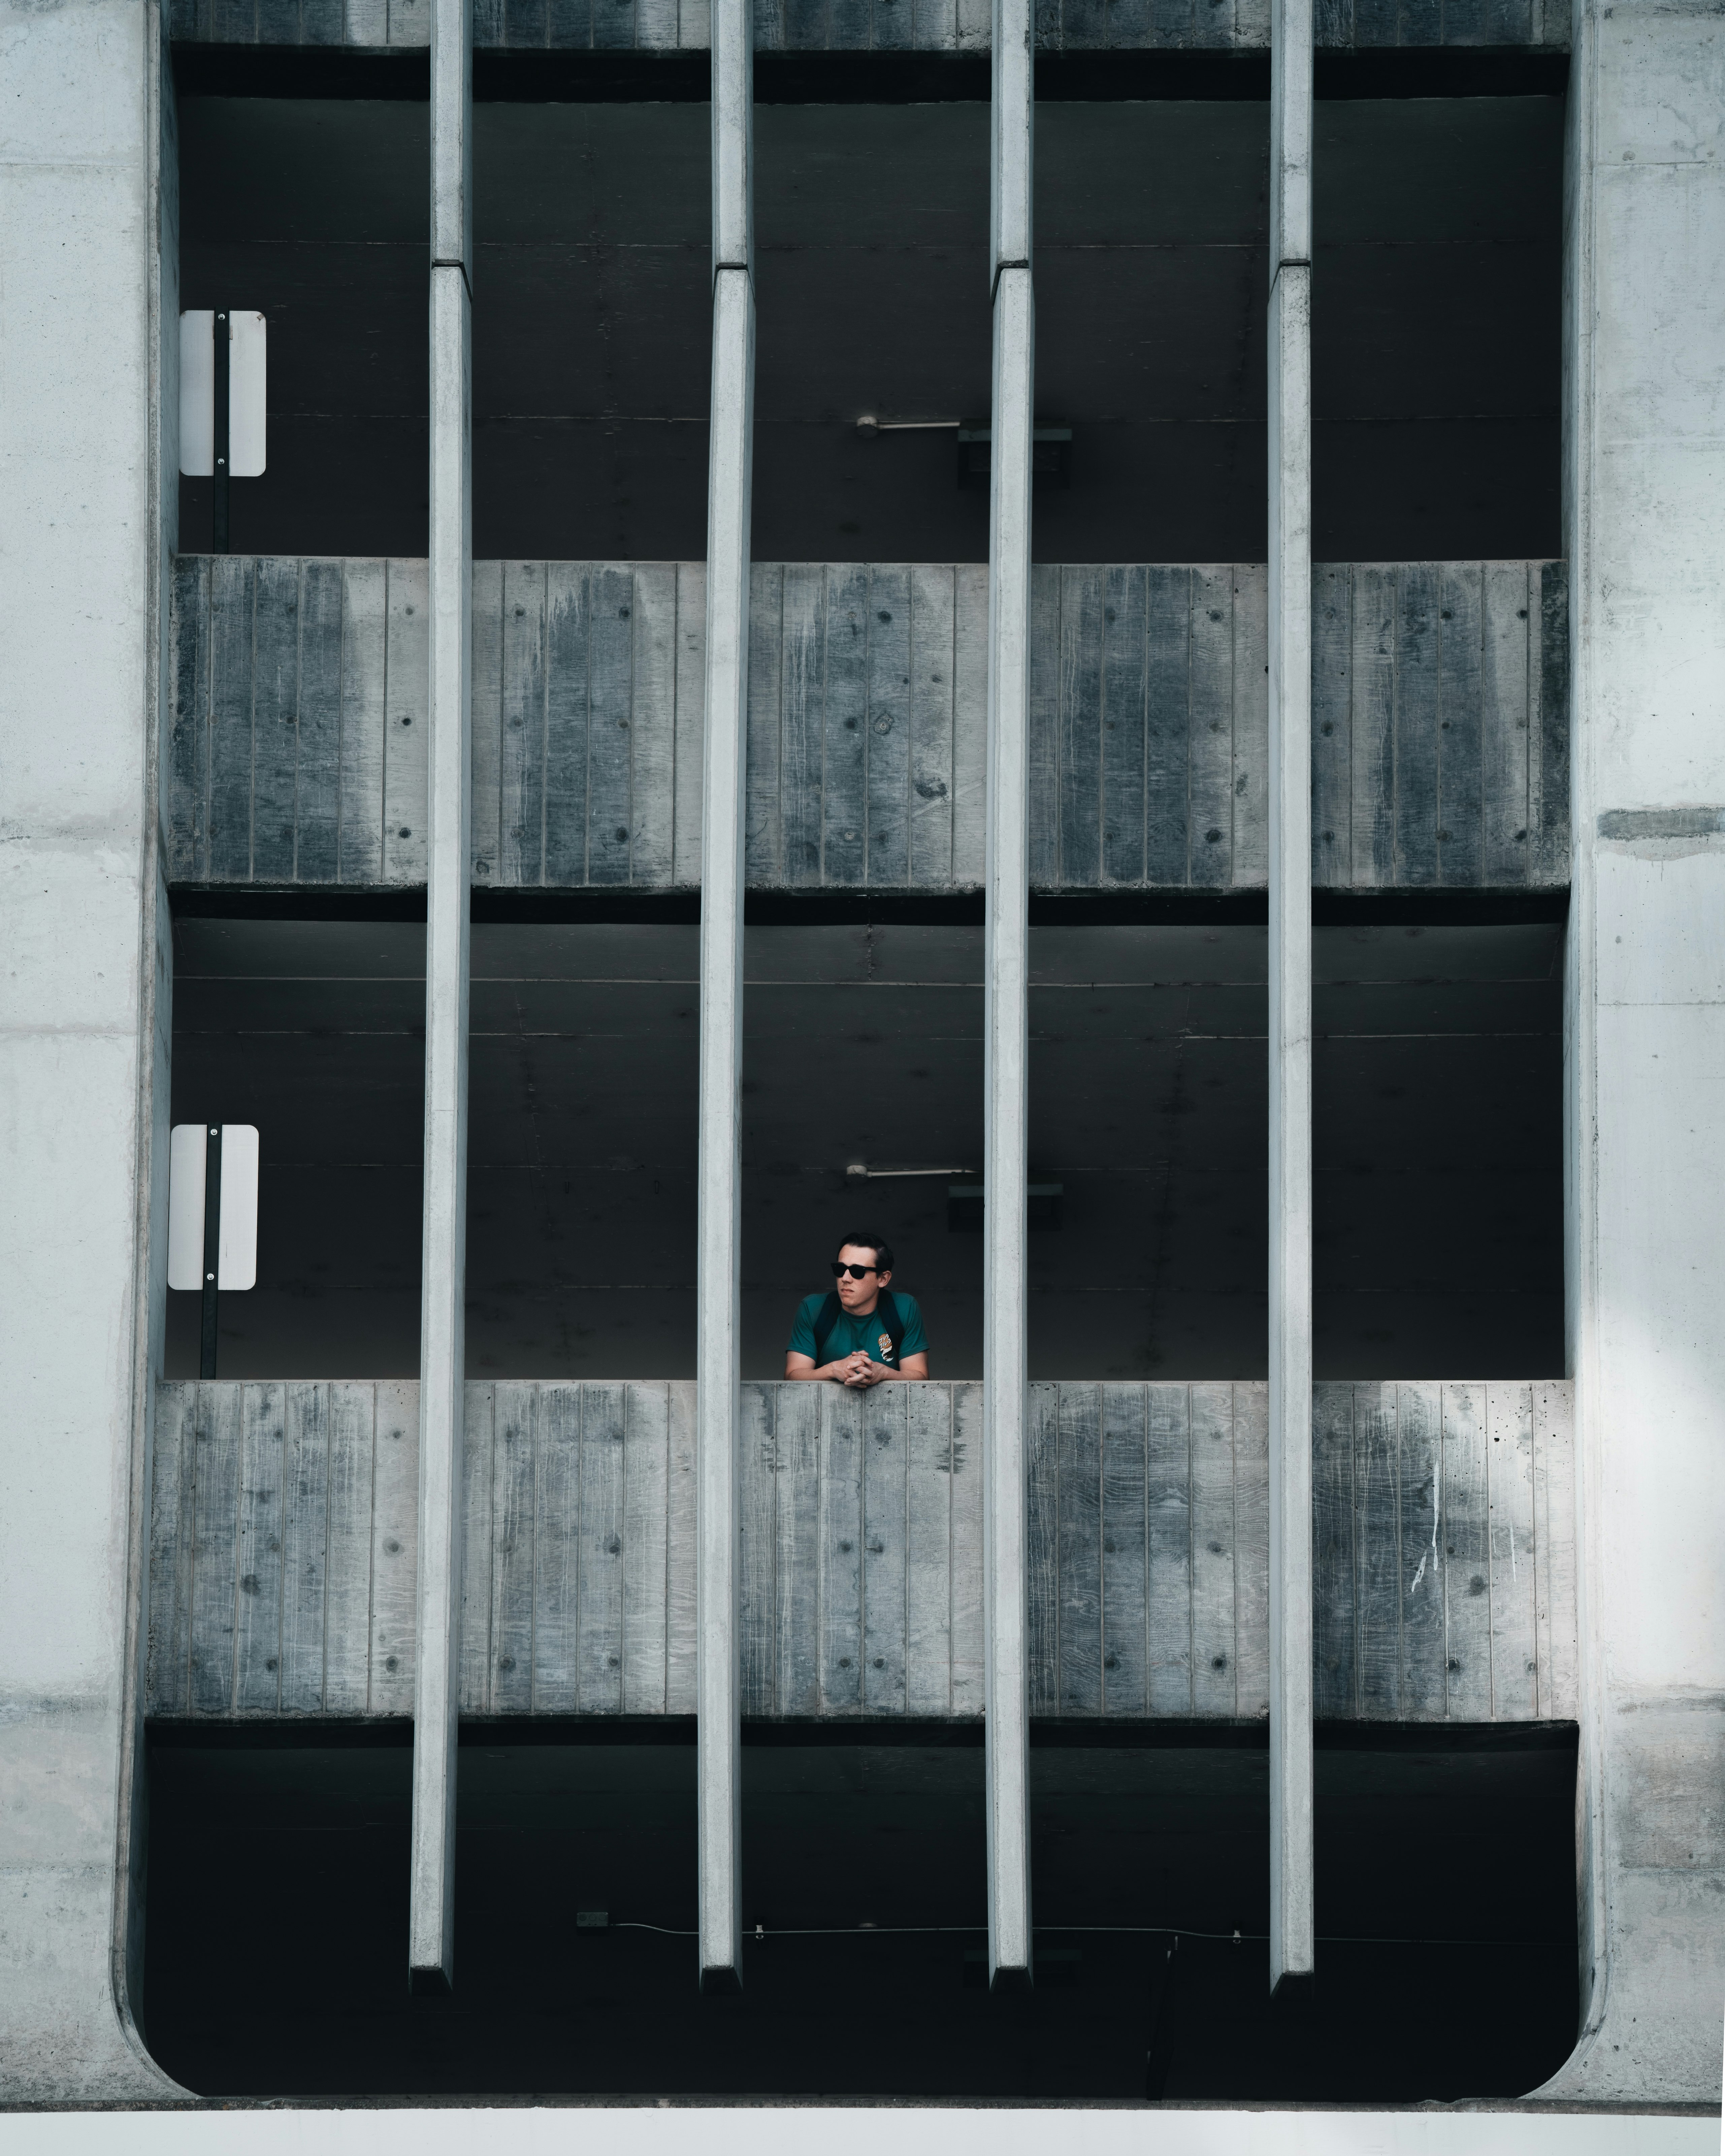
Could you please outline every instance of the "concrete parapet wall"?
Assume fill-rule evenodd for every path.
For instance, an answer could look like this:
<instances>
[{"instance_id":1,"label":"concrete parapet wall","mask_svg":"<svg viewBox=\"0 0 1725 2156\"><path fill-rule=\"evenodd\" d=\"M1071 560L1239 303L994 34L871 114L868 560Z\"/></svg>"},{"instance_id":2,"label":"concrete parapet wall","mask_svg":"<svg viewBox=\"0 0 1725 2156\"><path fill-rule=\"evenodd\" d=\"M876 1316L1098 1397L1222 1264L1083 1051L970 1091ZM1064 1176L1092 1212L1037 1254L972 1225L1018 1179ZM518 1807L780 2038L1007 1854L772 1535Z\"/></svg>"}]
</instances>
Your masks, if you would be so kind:
<instances>
[{"instance_id":1,"label":"concrete parapet wall","mask_svg":"<svg viewBox=\"0 0 1725 2156\"><path fill-rule=\"evenodd\" d=\"M170 1383L159 1389L151 1588L150 1712L172 1718L405 1716L413 1703L418 1411L412 1383ZM1328 1718L1478 1722L1572 1717L1575 1712L1574 1581L1567 1384L1493 1383L1319 1386L1315 1426L1318 1713ZM742 1711L753 1717L974 1719L982 1712L980 1385L936 1382L852 1394L834 1386L751 1382L742 1388ZM1029 1389L1030 1703L1039 1717L1255 1720L1267 1712L1267 1477L1264 1387L1255 1384L1035 1383ZM689 1715L696 1705L692 1383L470 1383L467 1389L462 1709L467 1715Z\"/></svg>"},{"instance_id":2,"label":"concrete parapet wall","mask_svg":"<svg viewBox=\"0 0 1725 2156\"><path fill-rule=\"evenodd\" d=\"M410 886L424 881L427 693L425 565L412 561L181 557L175 571L173 702L168 726L169 881L180 885ZM1328 890L1561 888L1568 877L1567 577L1563 562L1320 565L1314 572L1313 882ZM747 875L754 890L976 890L983 874L987 572L982 565L761 564L752 570ZM1043 567L1033 572L1031 880L1042 891L1259 890L1268 874L1264 568L1226 565ZM476 563L474 606L474 882L496 889L691 889L699 884L705 572L701 563Z\"/></svg>"},{"instance_id":3,"label":"concrete parapet wall","mask_svg":"<svg viewBox=\"0 0 1725 2156\"><path fill-rule=\"evenodd\" d=\"M754 0L754 38L757 50L986 52L989 46L990 11L978 0ZM1568 10L1552 0L1330 0L1317 9L1316 42L1324 49L1487 47L1568 49ZM711 37L709 0L474 0L474 43L480 50L705 50ZM172 33L177 41L385 49L423 48L429 42L429 0L172 0ZM1150 7L1142 0L1044 0L1035 13L1039 49L1260 50L1270 45L1268 0L1191 0Z\"/></svg>"}]
</instances>

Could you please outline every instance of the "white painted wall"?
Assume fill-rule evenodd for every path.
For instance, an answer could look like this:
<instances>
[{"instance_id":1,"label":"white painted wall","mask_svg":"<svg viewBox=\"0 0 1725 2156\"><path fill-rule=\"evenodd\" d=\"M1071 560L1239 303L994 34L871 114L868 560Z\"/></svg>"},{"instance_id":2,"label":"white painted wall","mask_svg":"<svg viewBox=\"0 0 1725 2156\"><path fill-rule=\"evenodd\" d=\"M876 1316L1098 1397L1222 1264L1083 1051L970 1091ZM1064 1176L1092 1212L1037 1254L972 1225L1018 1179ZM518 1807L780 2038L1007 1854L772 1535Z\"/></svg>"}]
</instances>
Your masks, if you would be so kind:
<instances>
[{"instance_id":1,"label":"white painted wall","mask_svg":"<svg viewBox=\"0 0 1725 2156\"><path fill-rule=\"evenodd\" d=\"M139 1290L152 1233L148 1199L157 994L168 986L156 946L156 819L152 801L160 525L156 478L157 10L153 0L0 0L0 901L7 934L0 982L0 2097L157 2097L175 2092L146 2056L126 2005L124 1871L129 1857L131 1543L142 1498L151 1300Z\"/></svg>"},{"instance_id":2,"label":"white painted wall","mask_svg":"<svg viewBox=\"0 0 1725 2156\"><path fill-rule=\"evenodd\" d=\"M1583 1535L1582 2042L1548 2092L1597 2099L1717 2100L1725 1998L1725 836L1671 836L1725 800L1725 13L1710 0L1577 0L1569 167L1566 487L1573 568L1574 884L1570 932L1568 1065L1570 1306Z\"/></svg>"}]
</instances>

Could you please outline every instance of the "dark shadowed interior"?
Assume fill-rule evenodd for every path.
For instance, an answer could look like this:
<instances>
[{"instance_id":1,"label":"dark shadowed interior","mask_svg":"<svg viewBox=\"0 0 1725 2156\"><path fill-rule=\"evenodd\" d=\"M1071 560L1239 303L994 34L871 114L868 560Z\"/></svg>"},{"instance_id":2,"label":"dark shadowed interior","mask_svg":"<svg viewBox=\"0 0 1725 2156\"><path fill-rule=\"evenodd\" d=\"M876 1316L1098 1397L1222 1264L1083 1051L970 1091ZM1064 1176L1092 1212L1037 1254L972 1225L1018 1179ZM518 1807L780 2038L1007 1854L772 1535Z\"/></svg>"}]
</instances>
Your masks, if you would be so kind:
<instances>
[{"instance_id":1,"label":"dark shadowed interior","mask_svg":"<svg viewBox=\"0 0 1725 2156\"><path fill-rule=\"evenodd\" d=\"M1298 2015L1267 1999L1268 1756L1264 1722L1038 1725L1033 1740L1036 1989L1002 1998L983 1984L985 1844L980 1725L750 1724L743 1748L744 1991L705 1998L696 1989L694 1726L678 1718L463 1725L454 1995L409 1999L405 1974L411 1726L354 1721L151 1725L146 2036L167 2071L208 2096L595 2093L1403 2102L1522 2094L1562 2062L1574 2032L1574 1725L1320 1726L1317 1776L1319 1985ZM1548 1378L1563 1371L1561 903L1510 908L1479 892L1451 906L1359 895L1314 929L1315 1369L1319 1378ZM1559 552L1561 95L1325 96L1317 106L1313 555L1329 562L1523 561ZM1028 1375L1034 1379L1259 1379L1266 1369L1267 933L1255 891L1117 909L1032 901ZM482 70L475 121L474 552L479 559L700 560L707 545L711 113L686 72L583 102L578 73ZM1261 563L1265 556L1267 68L1190 95L1119 96L1099 52L1050 69L1036 115L1037 562ZM991 369L986 75L900 72L898 101L860 102L759 101L752 556L758 561L984 562L989 543L986 433ZM694 1376L700 937L692 891L593 906L489 893L472 930L466 1368L471 1379ZM257 1287L220 1297L221 1378L418 1376L425 1011L424 896L270 893L237 903L179 892L172 1007L173 1120L256 1123L262 1156ZM846 1230L878 1226L926 1317L937 1377L981 1374L984 931L973 893L913 905L778 894L747 931L741 1251L743 1377L778 1376L791 1319ZM235 553L423 556L427 549L427 106L413 95L217 95L211 69L180 97L182 305L254 307L269 318L269 470L231 489ZM198 1372L199 1297L169 1295L167 1376ZM210 545L210 482L181 481L181 548Z\"/></svg>"},{"instance_id":2,"label":"dark shadowed interior","mask_svg":"<svg viewBox=\"0 0 1725 2156\"><path fill-rule=\"evenodd\" d=\"M1317 107L1314 291L1314 556L1332 561L1539 557L1558 552L1560 98L1517 96L1331 100ZM475 112L475 548L477 557L692 559L705 556L710 320L708 109L704 104L481 103ZM753 552L757 560L985 561L987 485L959 485L958 422L987 423L990 372L986 103L760 106L755 118L758 204ZM1267 102L1043 103L1036 118L1038 424L1071 430L1070 471L1038 480L1033 547L1040 562L1263 560ZM183 305L256 307L269 321L269 470L232 487L232 545L238 552L423 555L427 543L426 108L408 101L187 96L181 104ZM209 482L182 482L182 546L208 545Z\"/></svg>"},{"instance_id":3,"label":"dark shadowed interior","mask_svg":"<svg viewBox=\"0 0 1725 2156\"><path fill-rule=\"evenodd\" d=\"M1316 936L1317 1354L1320 1377L1548 1376L1562 1372L1559 927L1320 927ZM1265 933L1262 927L1047 927L1033 932L1031 1180L1041 1191L1030 1237L1032 1378L1247 1378L1265 1374L1266 1126ZM477 925L473 932L468 1366L474 1377L692 1377L698 930L691 925ZM177 931L173 1115L258 1124L263 1158L258 1288L222 1298L221 1371L227 1377L409 1376L417 1373L424 933L416 924L187 921ZM937 1375L981 1374L981 1248L973 1202L982 1149L981 928L860 924L749 930L744 1084L743 1375L777 1376L797 1299L819 1286L837 1237L860 1223L887 1234L928 1323ZM170 1296L169 1374L196 1370L198 1297ZM859 1178L852 1168L934 1172Z\"/></svg>"},{"instance_id":4,"label":"dark shadowed interior","mask_svg":"<svg viewBox=\"0 0 1725 2156\"><path fill-rule=\"evenodd\" d=\"M158 1731L151 1757L147 2039L165 2068L201 2092L747 2094L1394 2102L1518 2095L1557 2069L1574 2040L1573 1727L1322 1732L1317 1758L1317 1912L1322 1972L1311 2015L1288 2023L1271 2013L1266 1982L1267 1759L1261 1727L1204 1732L1165 1725L1091 1741L1032 1743L1037 1988L1001 1998L984 1989L983 1749L950 1732L760 1729L743 1746L744 1989L740 1998L702 1997L696 1987L693 1729L681 1723L614 1742L470 1727L461 1751L457 1991L447 2000L410 1999L403 1977L411 1753L402 1730L362 1743L213 1744L208 1732Z\"/></svg>"}]
</instances>

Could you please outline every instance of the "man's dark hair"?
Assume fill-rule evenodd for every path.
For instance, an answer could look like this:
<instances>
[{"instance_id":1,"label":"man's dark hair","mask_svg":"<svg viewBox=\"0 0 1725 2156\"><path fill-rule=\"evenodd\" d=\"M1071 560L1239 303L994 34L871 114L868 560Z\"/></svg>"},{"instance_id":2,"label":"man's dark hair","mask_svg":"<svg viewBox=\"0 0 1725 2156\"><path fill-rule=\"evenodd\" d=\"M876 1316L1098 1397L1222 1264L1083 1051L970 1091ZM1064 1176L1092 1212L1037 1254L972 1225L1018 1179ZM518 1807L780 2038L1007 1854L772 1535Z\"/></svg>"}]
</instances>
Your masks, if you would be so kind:
<instances>
[{"instance_id":1,"label":"man's dark hair","mask_svg":"<svg viewBox=\"0 0 1725 2156\"><path fill-rule=\"evenodd\" d=\"M847 1246L870 1248L874 1254L876 1270L882 1272L893 1270L893 1255L890 1246L883 1237L874 1229L849 1232L842 1236L835 1253Z\"/></svg>"}]
</instances>

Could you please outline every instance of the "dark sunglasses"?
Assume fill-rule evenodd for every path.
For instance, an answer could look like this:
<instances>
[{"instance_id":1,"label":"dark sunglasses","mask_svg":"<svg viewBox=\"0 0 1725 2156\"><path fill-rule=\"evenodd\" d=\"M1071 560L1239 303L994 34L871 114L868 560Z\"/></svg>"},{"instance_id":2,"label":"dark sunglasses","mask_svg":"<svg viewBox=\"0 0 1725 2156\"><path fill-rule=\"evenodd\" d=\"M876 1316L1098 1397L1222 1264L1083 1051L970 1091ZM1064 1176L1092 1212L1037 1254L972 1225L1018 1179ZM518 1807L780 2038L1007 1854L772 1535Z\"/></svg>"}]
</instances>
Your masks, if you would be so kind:
<instances>
[{"instance_id":1,"label":"dark sunglasses","mask_svg":"<svg viewBox=\"0 0 1725 2156\"><path fill-rule=\"evenodd\" d=\"M877 1271L880 1268L834 1260L831 1264L831 1270L834 1279L840 1278L848 1274L853 1279L861 1280L870 1273Z\"/></svg>"}]
</instances>

